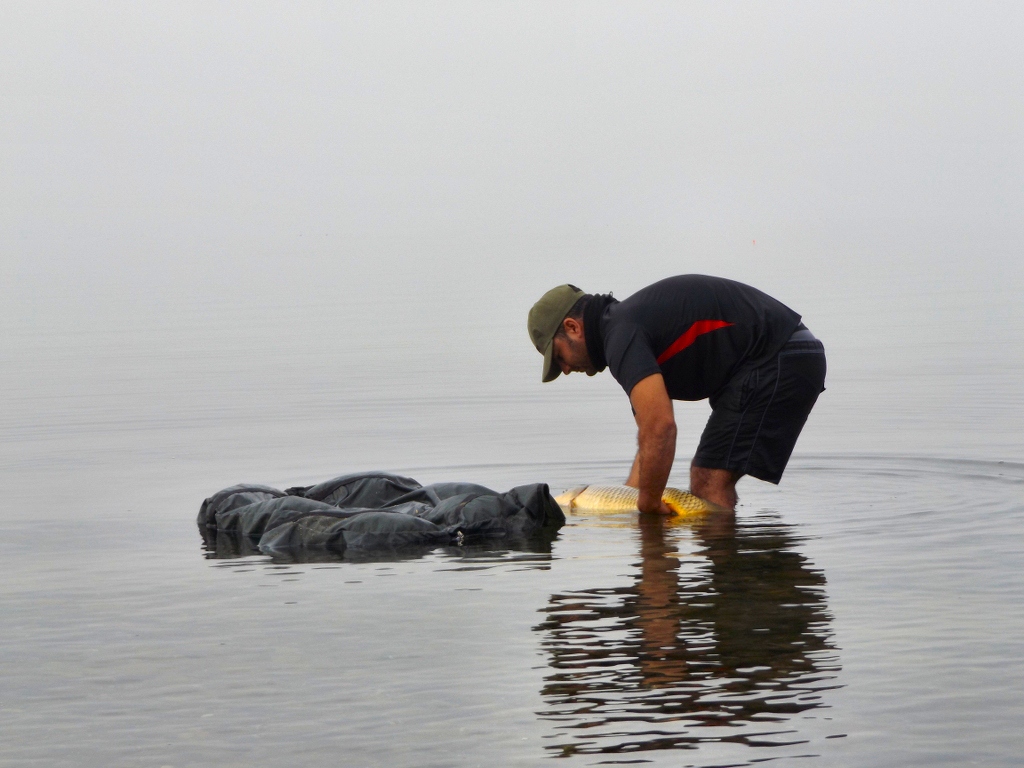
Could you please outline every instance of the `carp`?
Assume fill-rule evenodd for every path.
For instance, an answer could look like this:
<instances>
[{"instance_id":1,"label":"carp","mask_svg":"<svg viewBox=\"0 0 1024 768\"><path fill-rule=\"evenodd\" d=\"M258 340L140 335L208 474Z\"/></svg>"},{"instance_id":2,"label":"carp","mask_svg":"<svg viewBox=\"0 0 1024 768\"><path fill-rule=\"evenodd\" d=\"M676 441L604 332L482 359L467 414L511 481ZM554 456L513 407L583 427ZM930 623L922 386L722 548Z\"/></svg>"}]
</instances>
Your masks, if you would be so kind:
<instances>
[{"instance_id":1,"label":"carp","mask_svg":"<svg viewBox=\"0 0 1024 768\"><path fill-rule=\"evenodd\" d=\"M554 498L564 510L595 514L621 513L636 511L639 494L638 489L622 485L591 485L572 488ZM663 501L679 516L691 516L716 511L722 511L723 508L685 491L674 488L665 488L662 497Z\"/></svg>"}]
</instances>

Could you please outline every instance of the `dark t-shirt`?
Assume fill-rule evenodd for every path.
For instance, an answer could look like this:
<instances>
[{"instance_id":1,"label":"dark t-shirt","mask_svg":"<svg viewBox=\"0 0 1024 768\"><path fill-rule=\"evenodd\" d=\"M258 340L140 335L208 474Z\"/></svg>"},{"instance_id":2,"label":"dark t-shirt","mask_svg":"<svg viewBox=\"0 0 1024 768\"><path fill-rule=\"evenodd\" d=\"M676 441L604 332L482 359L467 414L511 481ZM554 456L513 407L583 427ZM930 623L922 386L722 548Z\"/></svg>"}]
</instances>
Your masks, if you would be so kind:
<instances>
[{"instance_id":1,"label":"dark t-shirt","mask_svg":"<svg viewBox=\"0 0 1024 768\"><path fill-rule=\"evenodd\" d=\"M698 400L710 397L723 387L743 365L763 363L779 351L800 323L800 315L761 291L731 280L701 275L683 275L662 280L639 291L623 301L609 305L601 317L601 328L606 359L612 374L628 395L638 381L656 373L663 374L669 397L680 400Z\"/></svg>"}]
</instances>

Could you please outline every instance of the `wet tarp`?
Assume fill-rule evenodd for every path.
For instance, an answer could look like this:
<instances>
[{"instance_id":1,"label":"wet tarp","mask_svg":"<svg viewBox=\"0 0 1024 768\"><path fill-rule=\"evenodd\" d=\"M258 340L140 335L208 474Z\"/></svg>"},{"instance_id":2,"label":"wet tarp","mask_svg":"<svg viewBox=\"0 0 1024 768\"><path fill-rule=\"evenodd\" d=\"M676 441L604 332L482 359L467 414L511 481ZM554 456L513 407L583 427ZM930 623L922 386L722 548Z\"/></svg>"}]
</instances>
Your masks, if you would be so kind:
<instances>
[{"instance_id":1,"label":"wet tarp","mask_svg":"<svg viewBox=\"0 0 1024 768\"><path fill-rule=\"evenodd\" d=\"M281 490L261 485L236 485L213 494L202 503L197 522L208 545L227 556L261 553L277 556L319 552L341 554L382 552L493 540L513 545L552 535L565 523L564 514L552 497L546 484L522 485L502 493L472 483L448 482L423 486L411 478L382 472L343 475L316 485Z\"/></svg>"}]
</instances>

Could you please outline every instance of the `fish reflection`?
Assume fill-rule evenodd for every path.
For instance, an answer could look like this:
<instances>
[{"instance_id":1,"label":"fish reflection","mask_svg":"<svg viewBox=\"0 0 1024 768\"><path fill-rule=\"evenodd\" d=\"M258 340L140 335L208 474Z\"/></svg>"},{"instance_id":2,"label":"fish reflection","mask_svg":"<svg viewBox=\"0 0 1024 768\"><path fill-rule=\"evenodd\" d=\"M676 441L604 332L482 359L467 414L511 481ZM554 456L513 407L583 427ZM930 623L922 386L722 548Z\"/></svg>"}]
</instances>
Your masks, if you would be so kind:
<instances>
[{"instance_id":1,"label":"fish reflection","mask_svg":"<svg viewBox=\"0 0 1024 768\"><path fill-rule=\"evenodd\" d=\"M802 741L791 720L794 714L823 706L822 691L834 687L838 668L825 598L825 578L793 546L798 542L793 527L764 516L738 525L733 515L714 516L695 528L683 528L660 516L641 516L638 526L640 556L637 579L628 586L554 594L537 629L542 632L551 670L541 691L547 705L540 717L556 722L562 739L548 748L562 755L690 748L712 741L735 742L753 746L778 746Z\"/></svg>"}]
</instances>

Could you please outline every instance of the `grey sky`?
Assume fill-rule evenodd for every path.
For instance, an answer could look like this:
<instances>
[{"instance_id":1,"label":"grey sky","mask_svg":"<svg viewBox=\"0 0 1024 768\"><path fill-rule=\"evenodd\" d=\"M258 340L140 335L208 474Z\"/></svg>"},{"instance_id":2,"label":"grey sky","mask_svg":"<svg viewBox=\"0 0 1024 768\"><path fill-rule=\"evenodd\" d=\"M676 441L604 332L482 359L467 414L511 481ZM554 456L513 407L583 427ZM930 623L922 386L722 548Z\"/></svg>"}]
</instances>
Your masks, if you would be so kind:
<instances>
[{"instance_id":1,"label":"grey sky","mask_svg":"<svg viewBox=\"0 0 1024 768\"><path fill-rule=\"evenodd\" d=\"M778 292L805 310L831 307L842 285L888 289L921 281L1017 284L1024 189L1024 59L1019 52L1024 16L1018 3L80 3L4 3L0 8L0 243L4 291L21 297L3 318L48 305L56 315L97 307L137 306L183 294L213 299L236 287L267 298L284 288L328 296L340 288L502 285L510 312L554 282L575 278L587 289L627 293L656 277L687 270L727 274ZM807 290L806 274L832 271L838 281Z\"/></svg>"}]
</instances>

